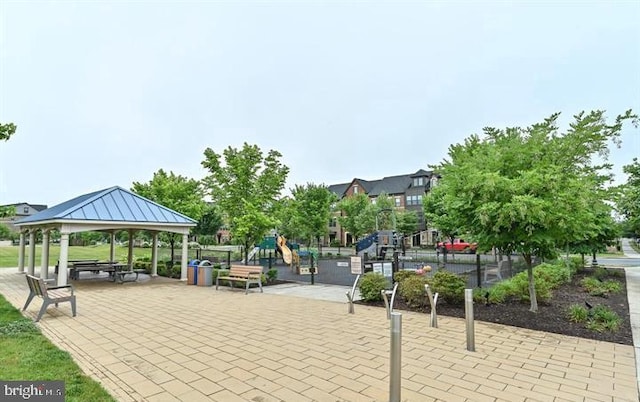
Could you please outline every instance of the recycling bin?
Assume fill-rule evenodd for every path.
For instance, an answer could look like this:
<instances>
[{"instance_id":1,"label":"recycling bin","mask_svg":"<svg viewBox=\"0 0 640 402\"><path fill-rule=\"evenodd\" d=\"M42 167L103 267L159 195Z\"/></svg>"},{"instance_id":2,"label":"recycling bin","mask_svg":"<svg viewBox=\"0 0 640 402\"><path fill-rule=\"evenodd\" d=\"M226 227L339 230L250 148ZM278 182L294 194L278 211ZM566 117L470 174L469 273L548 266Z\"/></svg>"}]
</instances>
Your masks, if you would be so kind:
<instances>
[{"instance_id":1,"label":"recycling bin","mask_svg":"<svg viewBox=\"0 0 640 402\"><path fill-rule=\"evenodd\" d=\"M198 280L198 266L200 262L200 260L194 259L188 263L187 276L187 285L196 285Z\"/></svg>"},{"instance_id":2,"label":"recycling bin","mask_svg":"<svg viewBox=\"0 0 640 402\"><path fill-rule=\"evenodd\" d=\"M213 266L211 262L207 260L203 260L198 264L197 271L197 278L196 280L197 286L212 286L213 282Z\"/></svg>"}]
</instances>

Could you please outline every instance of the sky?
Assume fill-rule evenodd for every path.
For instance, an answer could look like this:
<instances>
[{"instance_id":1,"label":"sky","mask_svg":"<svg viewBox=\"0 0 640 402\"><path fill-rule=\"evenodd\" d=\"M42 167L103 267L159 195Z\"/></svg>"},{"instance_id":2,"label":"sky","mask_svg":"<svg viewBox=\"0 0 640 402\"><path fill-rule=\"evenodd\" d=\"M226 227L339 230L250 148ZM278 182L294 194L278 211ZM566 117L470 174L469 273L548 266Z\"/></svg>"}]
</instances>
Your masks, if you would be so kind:
<instances>
[{"instance_id":1,"label":"sky","mask_svg":"<svg viewBox=\"0 0 640 402\"><path fill-rule=\"evenodd\" d=\"M286 188L305 183L330 184L350 182L354 177L370 180L427 169L447 157L448 147L487 127L529 126L559 111L563 129L577 112L604 109L611 120L629 108L640 114L640 1L343 1L28 1L0 0L0 123L14 122L19 130L9 141L0 143L0 204L25 202L52 206L75 196L113 186L130 189L133 182L148 182L159 168L199 180L208 173L200 166L207 146L220 154L226 147L241 148L244 142L279 151L290 170ZM625 182L622 166L640 154L640 130L627 125L623 132L621 149L612 148L610 156L617 182Z\"/></svg>"}]
</instances>

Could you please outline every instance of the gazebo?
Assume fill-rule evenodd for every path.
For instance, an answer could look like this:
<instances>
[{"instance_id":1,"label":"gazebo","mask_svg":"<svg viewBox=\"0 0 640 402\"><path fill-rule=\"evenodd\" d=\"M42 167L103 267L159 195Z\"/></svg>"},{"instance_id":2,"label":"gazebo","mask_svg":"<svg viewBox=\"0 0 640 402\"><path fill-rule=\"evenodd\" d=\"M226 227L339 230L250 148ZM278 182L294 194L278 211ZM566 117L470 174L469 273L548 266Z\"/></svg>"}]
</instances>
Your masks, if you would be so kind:
<instances>
[{"instance_id":1,"label":"gazebo","mask_svg":"<svg viewBox=\"0 0 640 402\"><path fill-rule=\"evenodd\" d=\"M157 276L157 245L159 232L169 232L182 234L181 279L186 279L188 259L188 231L197 224L195 220L120 187L116 186L110 188L82 195L17 221L15 225L20 229L20 237L18 263L19 272L25 273L26 236L29 235L29 243L27 273L33 276L35 269L35 248L37 230L42 232L42 248L40 276L46 279L48 275L49 245L49 234L52 229L60 230L60 252L57 285L66 285L68 278L67 268L68 262L69 234L74 233L92 231L104 231L110 233L110 259L115 261L115 232L121 230L129 231L128 258L128 265L131 269L133 258L133 234L139 230L149 230L152 234L152 276Z\"/></svg>"}]
</instances>

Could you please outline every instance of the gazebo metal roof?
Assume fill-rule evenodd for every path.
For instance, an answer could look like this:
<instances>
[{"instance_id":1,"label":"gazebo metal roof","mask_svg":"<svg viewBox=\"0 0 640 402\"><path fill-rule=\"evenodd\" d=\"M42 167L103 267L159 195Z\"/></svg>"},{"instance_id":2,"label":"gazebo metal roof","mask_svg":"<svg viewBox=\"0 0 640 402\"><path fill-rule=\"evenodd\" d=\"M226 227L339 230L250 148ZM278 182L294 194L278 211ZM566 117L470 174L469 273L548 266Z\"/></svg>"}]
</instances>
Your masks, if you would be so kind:
<instances>
[{"instance_id":1,"label":"gazebo metal roof","mask_svg":"<svg viewBox=\"0 0 640 402\"><path fill-rule=\"evenodd\" d=\"M67 221L111 222L115 224L127 222L132 223L173 224L195 226L197 222L190 218L118 186L82 195L54 206L45 210L19 220L15 222L16 226L30 226L40 224Z\"/></svg>"}]
</instances>

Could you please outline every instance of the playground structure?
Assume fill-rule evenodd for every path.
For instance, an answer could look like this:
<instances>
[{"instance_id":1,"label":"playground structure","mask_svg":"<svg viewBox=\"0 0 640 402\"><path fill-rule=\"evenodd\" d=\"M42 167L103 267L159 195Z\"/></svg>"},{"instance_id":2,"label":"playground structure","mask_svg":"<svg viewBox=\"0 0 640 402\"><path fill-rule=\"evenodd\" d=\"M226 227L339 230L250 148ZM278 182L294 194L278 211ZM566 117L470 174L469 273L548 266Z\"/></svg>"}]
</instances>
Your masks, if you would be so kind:
<instances>
[{"instance_id":1,"label":"playground structure","mask_svg":"<svg viewBox=\"0 0 640 402\"><path fill-rule=\"evenodd\" d=\"M391 249L392 253L399 247L401 239L394 230L379 230L358 241L356 245L356 254L370 260L384 260L389 249Z\"/></svg>"}]
</instances>

